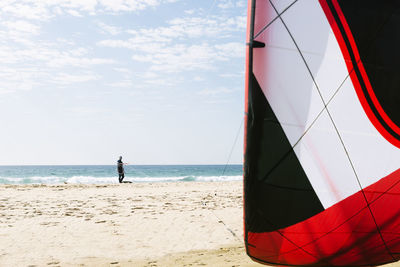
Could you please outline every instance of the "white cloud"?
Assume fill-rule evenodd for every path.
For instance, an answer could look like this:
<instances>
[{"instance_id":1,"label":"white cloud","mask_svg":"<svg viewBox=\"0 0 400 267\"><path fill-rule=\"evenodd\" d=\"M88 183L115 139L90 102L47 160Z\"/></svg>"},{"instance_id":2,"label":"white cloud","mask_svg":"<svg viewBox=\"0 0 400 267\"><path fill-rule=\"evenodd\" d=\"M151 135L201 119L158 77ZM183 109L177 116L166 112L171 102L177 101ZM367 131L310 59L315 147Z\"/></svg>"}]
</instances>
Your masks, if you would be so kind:
<instances>
[{"instance_id":1,"label":"white cloud","mask_svg":"<svg viewBox=\"0 0 400 267\"><path fill-rule=\"evenodd\" d=\"M132 58L133 60L141 62L155 62L155 60L153 56L149 54L145 55L133 55Z\"/></svg>"},{"instance_id":2,"label":"white cloud","mask_svg":"<svg viewBox=\"0 0 400 267\"><path fill-rule=\"evenodd\" d=\"M110 114L111 110L110 110L106 108L91 107L87 106L74 106L76 107L67 108L66 110L66 114L75 116L79 116L79 119L82 119L82 116L86 117L87 115L89 118L93 118L93 116L98 116L106 114Z\"/></svg>"},{"instance_id":3,"label":"white cloud","mask_svg":"<svg viewBox=\"0 0 400 267\"><path fill-rule=\"evenodd\" d=\"M96 80L97 80L100 78L96 75L91 73L83 74L75 74L63 73L59 73L59 74L54 77L53 77L51 81L57 84L64 85L66 85L76 83L82 83L91 81Z\"/></svg>"},{"instance_id":4,"label":"white cloud","mask_svg":"<svg viewBox=\"0 0 400 267\"><path fill-rule=\"evenodd\" d=\"M17 20L15 21L4 21L0 24L3 26L10 32L8 33L14 34L18 33L23 34L31 34L35 35L39 33L40 27L32 23L30 23L26 21L21 20Z\"/></svg>"},{"instance_id":5,"label":"white cloud","mask_svg":"<svg viewBox=\"0 0 400 267\"><path fill-rule=\"evenodd\" d=\"M75 17L82 17L82 16L78 11L73 9L70 9L66 11L67 13Z\"/></svg>"},{"instance_id":6,"label":"white cloud","mask_svg":"<svg viewBox=\"0 0 400 267\"><path fill-rule=\"evenodd\" d=\"M77 47L70 49L64 49L61 47L55 47L53 45L30 42L27 48L17 48L9 46L0 46L0 62L3 64L17 64L15 63L25 64L29 63L31 64L45 66L53 68L59 68L67 66L82 68L87 68L95 65L114 64L115 60L104 58L92 57L87 49L82 47ZM0 42L2 39L0 36Z\"/></svg>"},{"instance_id":7,"label":"white cloud","mask_svg":"<svg viewBox=\"0 0 400 267\"><path fill-rule=\"evenodd\" d=\"M210 45L206 43L202 43L204 44L187 46L183 45L179 45L174 47L168 48L163 49L161 53L158 53L153 56L153 63L157 63L152 65L151 70L169 72L175 72L195 70L197 69L206 70L214 69L213 62L218 59L218 56Z\"/></svg>"},{"instance_id":8,"label":"white cloud","mask_svg":"<svg viewBox=\"0 0 400 267\"><path fill-rule=\"evenodd\" d=\"M0 66L0 91L8 93L12 93L20 91L24 91L31 90L39 85L41 80L46 80L50 77L46 73L36 68L32 67L22 67L17 69L12 67Z\"/></svg>"},{"instance_id":9,"label":"white cloud","mask_svg":"<svg viewBox=\"0 0 400 267\"><path fill-rule=\"evenodd\" d=\"M87 68L91 67L95 65L100 65L111 64L115 63L115 61L111 59L101 58L95 58L85 57L73 56L75 55L61 53L57 55L57 57L53 59L49 59L46 64L50 67L57 68L65 67L66 66L70 66L83 68Z\"/></svg>"},{"instance_id":10,"label":"white cloud","mask_svg":"<svg viewBox=\"0 0 400 267\"><path fill-rule=\"evenodd\" d=\"M219 77L224 78L234 78L243 77L244 73L222 73L218 75Z\"/></svg>"},{"instance_id":11,"label":"white cloud","mask_svg":"<svg viewBox=\"0 0 400 267\"><path fill-rule=\"evenodd\" d=\"M224 9L238 8L245 7L246 5L246 1L242 1L224 0L220 0L218 6L219 8Z\"/></svg>"},{"instance_id":12,"label":"white cloud","mask_svg":"<svg viewBox=\"0 0 400 267\"><path fill-rule=\"evenodd\" d=\"M234 90L223 87L219 87L221 88L205 89L204 89L198 92L199 95L206 96L216 96L228 94L232 93Z\"/></svg>"},{"instance_id":13,"label":"white cloud","mask_svg":"<svg viewBox=\"0 0 400 267\"><path fill-rule=\"evenodd\" d=\"M189 15L193 15L195 12L195 10L193 9L189 10L185 10L184 12Z\"/></svg>"},{"instance_id":14,"label":"white cloud","mask_svg":"<svg viewBox=\"0 0 400 267\"><path fill-rule=\"evenodd\" d=\"M0 5L0 14L9 15L19 18L34 20L44 21L49 19L54 16L50 10L46 6L43 2L36 3L32 3L29 1L24 0L20 1L3 1Z\"/></svg>"},{"instance_id":15,"label":"white cloud","mask_svg":"<svg viewBox=\"0 0 400 267\"><path fill-rule=\"evenodd\" d=\"M243 19L243 16L230 17L222 16L216 16L211 18L197 17L189 17L177 18L172 20L168 23L170 28L175 32L179 32L181 37L187 37L192 38L208 36L209 37L219 37L217 38L225 37L234 32L242 30L246 27L246 19Z\"/></svg>"},{"instance_id":16,"label":"white cloud","mask_svg":"<svg viewBox=\"0 0 400 267\"><path fill-rule=\"evenodd\" d=\"M112 69L118 72L126 74L130 74L131 72L131 70L126 68L121 68L117 67Z\"/></svg>"},{"instance_id":17,"label":"white cloud","mask_svg":"<svg viewBox=\"0 0 400 267\"><path fill-rule=\"evenodd\" d=\"M129 79L124 79L126 80L123 80L116 82L108 84L112 87L123 88L128 88L133 86L134 85L133 81Z\"/></svg>"},{"instance_id":18,"label":"white cloud","mask_svg":"<svg viewBox=\"0 0 400 267\"><path fill-rule=\"evenodd\" d=\"M247 6L247 1L238 0L237 2L236 0L236 7L241 8L243 8Z\"/></svg>"},{"instance_id":19,"label":"white cloud","mask_svg":"<svg viewBox=\"0 0 400 267\"><path fill-rule=\"evenodd\" d=\"M233 58L243 57L245 48L244 43L227 42L226 38L237 32L241 32L245 27L245 21L242 16L230 17L216 17L212 18L188 17L176 18L167 22L167 26L129 30L125 31L131 35L126 39L108 39L97 42L97 45L102 47L119 48L125 48L133 51L132 60L139 62L144 62L150 64L149 71L165 72L169 73L176 72L198 70L208 70L215 69L215 63L219 61L226 61ZM203 41L206 37L210 37L208 43Z\"/></svg>"},{"instance_id":20,"label":"white cloud","mask_svg":"<svg viewBox=\"0 0 400 267\"><path fill-rule=\"evenodd\" d=\"M106 24L102 22L98 22L97 24L100 30L100 32L105 33L103 34L117 35L121 33L121 28L109 25Z\"/></svg>"},{"instance_id":21,"label":"white cloud","mask_svg":"<svg viewBox=\"0 0 400 267\"><path fill-rule=\"evenodd\" d=\"M142 77L150 79L153 79L159 76L160 75L156 75L158 74L154 72L144 72L146 73L142 74Z\"/></svg>"},{"instance_id":22,"label":"white cloud","mask_svg":"<svg viewBox=\"0 0 400 267\"><path fill-rule=\"evenodd\" d=\"M233 8L234 6L234 5L233 1L221 1L218 5L219 8L226 9Z\"/></svg>"},{"instance_id":23,"label":"white cloud","mask_svg":"<svg viewBox=\"0 0 400 267\"><path fill-rule=\"evenodd\" d=\"M71 49L69 52L69 53L71 56L80 57L88 54L88 49L83 47L79 47L77 48Z\"/></svg>"},{"instance_id":24,"label":"white cloud","mask_svg":"<svg viewBox=\"0 0 400 267\"><path fill-rule=\"evenodd\" d=\"M159 5L161 1L157 0L99 0L99 2L106 10L110 10L114 12L143 10L147 7L153 7Z\"/></svg>"},{"instance_id":25,"label":"white cloud","mask_svg":"<svg viewBox=\"0 0 400 267\"><path fill-rule=\"evenodd\" d=\"M106 13L112 13L131 12L151 8L168 3L176 2L176 0L43 0L39 1L25 0L2 0L0 4L0 14L11 15L18 18L45 21L53 18L58 15L67 14L74 16L81 16L85 13L91 15Z\"/></svg>"},{"instance_id":26,"label":"white cloud","mask_svg":"<svg viewBox=\"0 0 400 267\"><path fill-rule=\"evenodd\" d=\"M183 82L183 78L182 77L178 77L174 75L167 76L165 75L158 75L157 73L153 72L147 72L149 71L142 73L136 73L137 80L136 78L135 81L135 88L164 88L168 87L175 86L178 84ZM152 91L146 93L151 94L157 95L157 93L155 93L153 89Z\"/></svg>"},{"instance_id":27,"label":"white cloud","mask_svg":"<svg viewBox=\"0 0 400 267\"><path fill-rule=\"evenodd\" d=\"M232 58L239 58L244 57L245 53L245 44L243 43L233 42L229 42L224 44L219 45L215 45L216 51L217 49L219 56L225 60L228 60Z\"/></svg>"}]
</instances>

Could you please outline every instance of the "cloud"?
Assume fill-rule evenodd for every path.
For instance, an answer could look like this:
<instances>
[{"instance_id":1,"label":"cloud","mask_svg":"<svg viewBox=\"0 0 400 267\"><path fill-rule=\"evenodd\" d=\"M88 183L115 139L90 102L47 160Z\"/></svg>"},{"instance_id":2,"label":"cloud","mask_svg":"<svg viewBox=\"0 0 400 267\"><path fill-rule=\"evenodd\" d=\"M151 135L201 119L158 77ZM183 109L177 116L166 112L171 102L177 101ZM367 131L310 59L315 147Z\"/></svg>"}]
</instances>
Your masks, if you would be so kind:
<instances>
[{"instance_id":1,"label":"cloud","mask_svg":"<svg viewBox=\"0 0 400 267\"><path fill-rule=\"evenodd\" d=\"M111 83L108 85L112 87L123 88L129 88L133 86L134 84L132 80L128 79L125 79L117 82Z\"/></svg>"},{"instance_id":2,"label":"cloud","mask_svg":"<svg viewBox=\"0 0 400 267\"><path fill-rule=\"evenodd\" d=\"M55 58L51 59L49 59L46 63L49 67L58 68L68 66L84 68L88 68L97 65L113 64L115 61L111 59L103 58L99 58L81 57L68 53L57 53Z\"/></svg>"},{"instance_id":3,"label":"cloud","mask_svg":"<svg viewBox=\"0 0 400 267\"><path fill-rule=\"evenodd\" d=\"M106 10L112 11L114 12L118 12L125 11L123 12L131 11L142 10L148 7L152 7L156 6L160 4L160 2L165 2L167 1L153 0L99 0L99 4Z\"/></svg>"},{"instance_id":4,"label":"cloud","mask_svg":"<svg viewBox=\"0 0 400 267\"><path fill-rule=\"evenodd\" d=\"M32 20L48 21L58 15L68 14L74 16L83 16L83 13L90 15L109 13L113 14L127 12L132 12L146 9L147 8L153 8L162 4L164 4L176 2L176 0L43 0L39 1L25 0L2 0L0 4L0 14Z\"/></svg>"},{"instance_id":5,"label":"cloud","mask_svg":"<svg viewBox=\"0 0 400 267\"><path fill-rule=\"evenodd\" d=\"M236 72L238 73L222 73L218 75L219 77L224 78L233 78L244 77L244 73L240 72Z\"/></svg>"},{"instance_id":6,"label":"cloud","mask_svg":"<svg viewBox=\"0 0 400 267\"><path fill-rule=\"evenodd\" d=\"M189 9L191 10L185 10L184 12L189 15L193 15L196 11L193 9Z\"/></svg>"},{"instance_id":7,"label":"cloud","mask_svg":"<svg viewBox=\"0 0 400 267\"><path fill-rule=\"evenodd\" d=\"M141 62L146 62L151 64L150 71L163 72L175 72L197 70L195 69L207 70L214 69L212 62L216 60L219 56L213 47L206 43L193 45L180 44L168 46L161 46L159 47L151 53L151 51L144 51L148 49L140 49L141 54L135 54L132 57L133 60ZM149 53L142 54L144 52L148 52Z\"/></svg>"},{"instance_id":8,"label":"cloud","mask_svg":"<svg viewBox=\"0 0 400 267\"><path fill-rule=\"evenodd\" d=\"M126 74L130 74L131 72L131 70L127 68L116 67L112 69L114 70L114 71Z\"/></svg>"},{"instance_id":9,"label":"cloud","mask_svg":"<svg viewBox=\"0 0 400 267\"><path fill-rule=\"evenodd\" d=\"M97 80L100 78L98 76L92 73L80 74L79 74L60 73L51 79L51 82L61 85L66 85L76 83L82 83Z\"/></svg>"},{"instance_id":10,"label":"cloud","mask_svg":"<svg viewBox=\"0 0 400 267\"><path fill-rule=\"evenodd\" d=\"M42 2L32 3L29 1L20 0L22 1L1 1L0 6L0 14L11 16L17 18L21 18L25 19L34 20L44 21L48 20L54 16L47 6Z\"/></svg>"},{"instance_id":11,"label":"cloud","mask_svg":"<svg viewBox=\"0 0 400 267\"><path fill-rule=\"evenodd\" d=\"M75 17L82 17L82 16L78 11L73 9L70 9L66 11L67 13Z\"/></svg>"},{"instance_id":12,"label":"cloud","mask_svg":"<svg viewBox=\"0 0 400 267\"><path fill-rule=\"evenodd\" d=\"M226 37L235 32L243 30L246 26L246 19L242 16L229 17L227 16L215 16L210 18L208 17L188 17L176 18L168 22L169 28L175 32L180 33L180 37L184 37L195 38L207 36L210 37Z\"/></svg>"},{"instance_id":13,"label":"cloud","mask_svg":"<svg viewBox=\"0 0 400 267\"><path fill-rule=\"evenodd\" d=\"M230 42L223 44L219 45L215 45L216 50L219 56L225 60L228 60L232 58L240 58L244 56L245 52L245 45L244 43L234 42Z\"/></svg>"},{"instance_id":14,"label":"cloud","mask_svg":"<svg viewBox=\"0 0 400 267\"><path fill-rule=\"evenodd\" d=\"M0 62L13 68L24 77L28 88L36 88L38 84L47 82L58 85L87 82L103 79L108 81L104 85L123 88L153 86L172 86L185 80L185 78L177 78L175 74L192 71L218 71L220 64L244 56L244 43L231 41L237 39L237 34L242 34L246 26L246 18L244 13L232 15L227 12L216 15L204 15L204 9L183 9L179 16L172 19L151 24L155 26L127 28L113 20L107 23L101 20L103 15L114 15L152 8L165 4L177 2L179 0L43 0L39 1L25 0L2 0L0 6ZM47 26L59 16L67 16L77 21L75 17L84 16L89 23L88 27L97 27L97 31L92 31L93 37L84 39L84 33L77 38L61 34L53 39L47 37L50 33ZM17 84L9 75L3 82L4 87L11 88ZM110 74L115 75L111 80L100 74L106 65L111 70ZM126 49L124 53L129 61L117 57L107 58L118 53L117 49ZM31 66L41 70L41 74L31 75L24 66ZM240 1L221 1L221 4L237 6ZM127 67L135 69L140 66L140 75ZM202 82L204 78L199 78L194 81ZM102 16L89 19L97 14ZM82 33L89 29L82 28ZM195 77L203 77L201 73ZM115 82L116 77L121 78ZM99 50L105 53L99 54ZM78 69L80 74L76 74Z\"/></svg>"},{"instance_id":15,"label":"cloud","mask_svg":"<svg viewBox=\"0 0 400 267\"><path fill-rule=\"evenodd\" d=\"M30 23L26 21L21 20L17 20L15 21L4 21L0 24L3 26L10 32L12 32L15 34L16 32L24 34L31 34L36 35L39 33L40 27L32 23Z\"/></svg>"},{"instance_id":16,"label":"cloud","mask_svg":"<svg viewBox=\"0 0 400 267\"><path fill-rule=\"evenodd\" d=\"M226 9L237 8L244 7L246 6L246 2L244 1L223 0L220 0L218 6L218 7L222 9Z\"/></svg>"},{"instance_id":17,"label":"cloud","mask_svg":"<svg viewBox=\"0 0 400 267\"><path fill-rule=\"evenodd\" d=\"M97 24L99 28L101 33L105 34L116 35L120 34L122 31L120 27L116 27L114 26L108 25L102 22L98 22Z\"/></svg>"},{"instance_id":18,"label":"cloud","mask_svg":"<svg viewBox=\"0 0 400 267\"><path fill-rule=\"evenodd\" d=\"M199 95L206 96L218 96L223 95L230 94L235 91L234 90L223 87L219 87L219 88L208 89L204 89L198 92Z\"/></svg>"},{"instance_id":19,"label":"cloud","mask_svg":"<svg viewBox=\"0 0 400 267\"><path fill-rule=\"evenodd\" d=\"M231 88L223 87L217 87L213 88L207 88L197 92L197 96L198 94L200 96L203 103L211 105L217 105L221 104L230 103L235 100L235 92L241 91L241 89L235 87Z\"/></svg>"},{"instance_id":20,"label":"cloud","mask_svg":"<svg viewBox=\"0 0 400 267\"><path fill-rule=\"evenodd\" d=\"M197 17L188 16L190 17L180 17L167 21L167 26L152 27L125 30L130 36L125 39L106 39L98 42L97 45L101 47L118 48L122 48L132 50L132 60L143 63L149 63L148 71L174 73L186 71L203 70L210 70L215 69L216 62L225 61L234 58L239 58L244 56L245 45L237 42L229 42L230 37L236 33L242 32L245 27L246 20L241 16L230 17L216 16L211 18ZM209 42L204 42L205 38Z\"/></svg>"},{"instance_id":21,"label":"cloud","mask_svg":"<svg viewBox=\"0 0 400 267\"><path fill-rule=\"evenodd\" d=\"M39 85L41 80L46 80L50 77L47 74L39 69L32 67L22 67L17 69L15 68L9 67L2 65L4 66L0 66L0 91L3 93L14 93L20 91L25 91L30 90Z\"/></svg>"},{"instance_id":22,"label":"cloud","mask_svg":"<svg viewBox=\"0 0 400 267\"><path fill-rule=\"evenodd\" d=\"M216 60L218 60L218 55L213 48L213 47L206 43L196 45L178 45L170 47L163 48L160 52L153 55L151 61L153 64L150 69L154 71L173 72L187 71L198 70L210 70L215 68L212 63Z\"/></svg>"},{"instance_id":23,"label":"cloud","mask_svg":"<svg viewBox=\"0 0 400 267\"><path fill-rule=\"evenodd\" d=\"M126 31L131 37L124 39L108 39L98 42L98 45L117 48L126 48L134 50L143 49L148 49L149 45L151 50L156 46L162 46L180 41L186 43L195 39L203 39L206 37L213 37L216 39L223 39L228 37L235 32L241 32L246 26L246 19L242 16L238 16L234 17L216 17L212 19L197 17L190 17L176 18L167 22L167 26L156 27L152 28L131 29Z\"/></svg>"},{"instance_id":24,"label":"cloud","mask_svg":"<svg viewBox=\"0 0 400 267\"><path fill-rule=\"evenodd\" d=\"M87 69L91 66L98 64L110 64L110 59L103 59L84 57L80 56L85 53L83 49L70 50L63 55L62 52L55 50L47 50L43 48L29 49L21 49L13 50L8 47L0 47L0 62L3 62L0 66L0 91L6 91L9 93L24 90L38 89L46 86L50 83L64 86L69 84L87 82L100 79L100 76L93 73L81 72L84 74L69 74L68 70L64 70L63 67L75 67L71 70ZM58 75L54 70L63 70Z\"/></svg>"},{"instance_id":25,"label":"cloud","mask_svg":"<svg viewBox=\"0 0 400 267\"><path fill-rule=\"evenodd\" d=\"M97 65L112 64L116 62L114 60L105 58L91 57L86 53L84 49L75 49L63 51L54 48L46 47L27 48L17 49L5 46L0 46L0 61L3 63L14 64L18 63L23 64L31 63L37 66L45 66L53 68L59 68L69 66L69 67L88 68Z\"/></svg>"}]
</instances>

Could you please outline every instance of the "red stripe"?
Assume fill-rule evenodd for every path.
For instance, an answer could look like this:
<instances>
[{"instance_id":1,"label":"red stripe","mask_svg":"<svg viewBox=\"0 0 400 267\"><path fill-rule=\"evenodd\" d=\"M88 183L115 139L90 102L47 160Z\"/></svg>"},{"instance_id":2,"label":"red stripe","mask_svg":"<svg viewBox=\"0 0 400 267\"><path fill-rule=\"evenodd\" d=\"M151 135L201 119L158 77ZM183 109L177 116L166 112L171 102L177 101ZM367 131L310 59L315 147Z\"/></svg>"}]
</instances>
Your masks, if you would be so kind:
<instances>
[{"instance_id":1,"label":"red stripe","mask_svg":"<svg viewBox=\"0 0 400 267\"><path fill-rule=\"evenodd\" d=\"M332 0L332 2L338 15L341 22L345 30L347 36L350 42L353 52L355 56L356 62L360 61L361 59L355 42L349 27L345 18L337 1L336 0Z\"/></svg>"},{"instance_id":2,"label":"red stripe","mask_svg":"<svg viewBox=\"0 0 400 267\"><path fill-rule=\"evenodd\" d=\"M384 138L396 147L400 148L400 140L397 139L390 134L379 121L376 117L368 103L365 96L361 85L355 72L353 71L354 67L350 57L350 54L337 24L326 1L327 0L319 0L321 6L331 26L343 55L351 79L357 95L362 106L367 116L374 126ZM389 117L385 112L377 99L366 72L362 62L360 58L358 50L350 29L337 1L338 0L332 0L333 4L346 33L346 35L350 43L352 50L357 62L356 63L362 76L364 84L366 85L368 94L381 117L390 128L395 132L400 135L400 129Z\"/></svg>"},{"instance_id":3,"label":"red stripe","mask_svg":"<svg viewBox=\"0 0 400 267\"><path fill-rule=\"evenodd\" d=\"M379 113L388 125L398 134L400 134L400 128L390 119L381 106L373 90L366 72L362 62L360 58L358 50L353 36L347 22L339 5L337 0L332 0L335 9L338 14L342 24L345 29L346 33L351 45L354 54L357 62L360 61L359 66L360 71L363 77L363 79L367 87L368 93L370 96Z\"/></svg>"}]
</instances>

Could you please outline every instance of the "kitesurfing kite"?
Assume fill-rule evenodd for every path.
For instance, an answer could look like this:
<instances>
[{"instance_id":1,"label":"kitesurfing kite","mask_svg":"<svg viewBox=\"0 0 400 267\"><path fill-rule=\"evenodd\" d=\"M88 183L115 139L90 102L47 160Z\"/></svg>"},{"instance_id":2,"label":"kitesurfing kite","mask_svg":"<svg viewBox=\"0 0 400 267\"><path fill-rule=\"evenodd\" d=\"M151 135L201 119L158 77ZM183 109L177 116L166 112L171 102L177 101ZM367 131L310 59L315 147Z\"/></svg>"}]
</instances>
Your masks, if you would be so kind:
<instances>
[{"instance_id":1,"label":"kitesurfing kite","mask_svg":"<svg viewBox=\"0 0 400 267\"><path fill-rule=\"evenodd\" d=\"M247 253L253 259L261 263L298 266L371 266L397 261L400 255L400 0L249 0L247 43L244 188L245 242Z\"/></svg>"}]
</instances>

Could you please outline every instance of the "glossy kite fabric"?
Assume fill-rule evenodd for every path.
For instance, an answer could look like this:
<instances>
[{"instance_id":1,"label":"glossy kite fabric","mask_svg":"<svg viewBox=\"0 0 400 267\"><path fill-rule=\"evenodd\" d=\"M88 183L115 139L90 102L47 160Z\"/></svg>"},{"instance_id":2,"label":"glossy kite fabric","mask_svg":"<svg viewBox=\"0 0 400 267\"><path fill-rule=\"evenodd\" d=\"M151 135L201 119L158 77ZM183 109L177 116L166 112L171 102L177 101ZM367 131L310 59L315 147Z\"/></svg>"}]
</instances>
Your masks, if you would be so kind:
<instances>
[{"instance_id":1,"label":"glossy kite fabric","mask_svg":"<svg viewBox=\"0 0 400 267\"><path fill-rule=\"evenodd\" d=\"M245 120L244 205L245 243L248 256L259 262L269 264L299 266L372 266L400 260L400 27L400 0L249 0L246 57L246 87Z\"/></svg>"}]
</instances>

